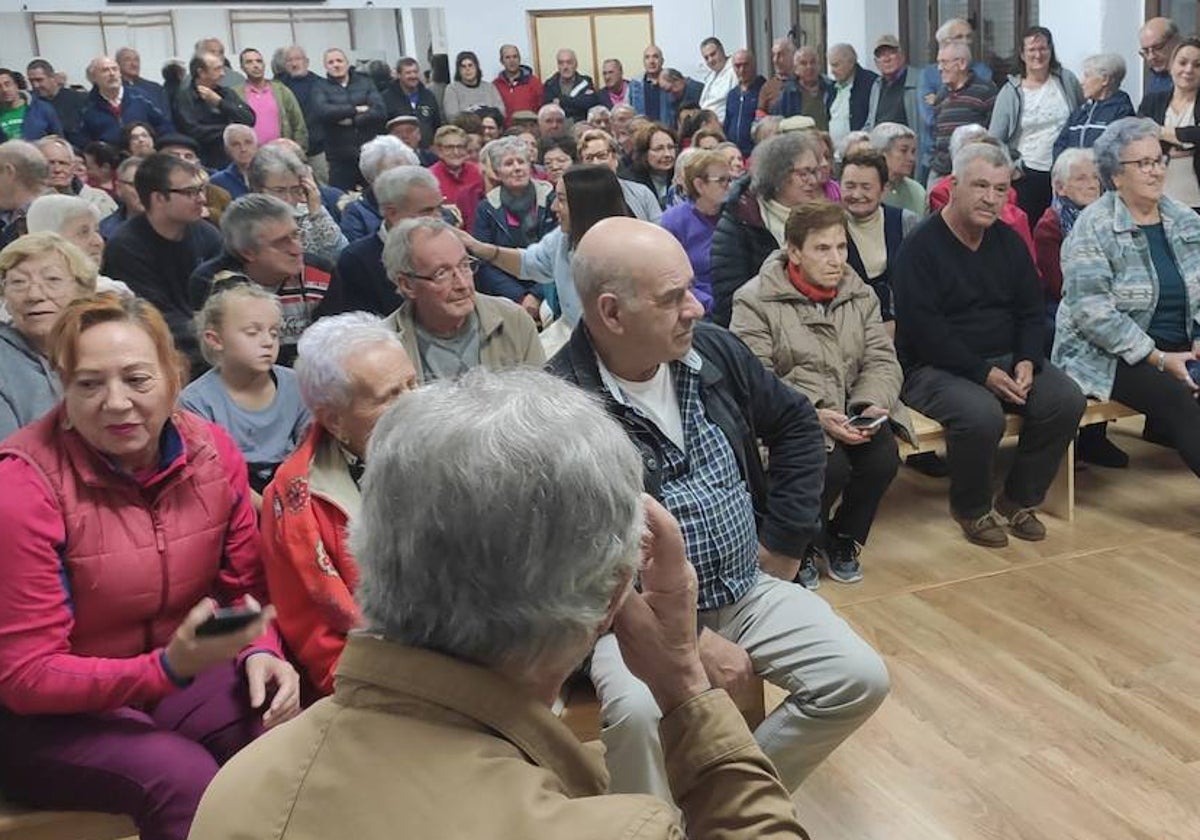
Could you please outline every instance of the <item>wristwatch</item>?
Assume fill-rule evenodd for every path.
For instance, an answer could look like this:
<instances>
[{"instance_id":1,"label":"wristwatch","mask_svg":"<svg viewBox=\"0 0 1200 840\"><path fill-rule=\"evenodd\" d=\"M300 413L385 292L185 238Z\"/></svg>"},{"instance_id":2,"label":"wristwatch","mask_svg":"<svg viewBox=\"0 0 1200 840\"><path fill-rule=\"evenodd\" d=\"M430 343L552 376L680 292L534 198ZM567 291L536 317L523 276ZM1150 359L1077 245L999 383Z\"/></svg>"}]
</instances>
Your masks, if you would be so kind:
<instances>
[{"instance_id":1,"label":"wristwatch","mask_svg":"<svg viewBox=\"0 0 1200 840\"><path fill-rule=\"evenodd\" d=\"M1156 367L1159 372L1164 372L1165 370L1166 357L1164 351L1158 350L1159 355Z\"/></svg>"}]
</instances>

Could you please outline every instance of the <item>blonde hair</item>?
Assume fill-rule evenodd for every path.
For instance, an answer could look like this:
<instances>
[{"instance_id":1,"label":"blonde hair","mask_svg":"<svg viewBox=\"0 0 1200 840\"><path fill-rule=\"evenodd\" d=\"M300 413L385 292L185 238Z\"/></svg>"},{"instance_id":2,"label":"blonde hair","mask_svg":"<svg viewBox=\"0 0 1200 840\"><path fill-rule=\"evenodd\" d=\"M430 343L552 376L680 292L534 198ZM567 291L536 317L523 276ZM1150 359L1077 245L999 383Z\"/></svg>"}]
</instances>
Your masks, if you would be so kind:
<instances>
[{"instance_id":1,"label":"blonde hair","mask_svg":"<svg viewBox=\"0 0 1200 840\"><path fill-rule=\"evenodd\" d=\"M196 315L194 322L197 335L200 340L200 349L203 357L215 370L220 368L221 356L205 339L205 333L209 331L219 332L223 326L228 304L238 300L258 300L271 301L282 319L282 307L276 294L237 275L231 275L214 281L212 292Z\"/></svg>"},{"instance_id":2,"label":"blonde hair","mask_svg":"<svg viewBox=\"0 0 1200 840\"><path fill-rule=\"evenodd\" d=\"M716 150L710 150L696 149L687 159L683 169L683 188L688 197L694 200L700 196L693 182L698 178L707 177L707 170L714 166L728 167L728 162L725 156Z\"/></svg>"},{"instance_id":3,"label":"blonde hair","mask_svg":"<svg viewBox=\"0 0 1200 840\"><path fill-rule=\"evenodd\" d=\"M24 235L15 240L0 252L0 288L8 272L26 260L49 253L55 253L62 257L68 269L85 295L95 294L98 276L98 269L92 260L77 246L55 232L44 231Z\"/></svg>"}]
</instances>

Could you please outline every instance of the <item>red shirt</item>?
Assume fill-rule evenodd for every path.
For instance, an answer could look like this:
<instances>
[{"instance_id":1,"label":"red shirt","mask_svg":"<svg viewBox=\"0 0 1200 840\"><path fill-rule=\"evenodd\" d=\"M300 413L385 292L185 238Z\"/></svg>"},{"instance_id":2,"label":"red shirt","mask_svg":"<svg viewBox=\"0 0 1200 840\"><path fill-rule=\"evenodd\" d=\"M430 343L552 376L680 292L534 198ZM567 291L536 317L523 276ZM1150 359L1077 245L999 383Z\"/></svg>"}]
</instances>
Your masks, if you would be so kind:
<instances>
[{"instance_id":1,"label":"red shirt","mask_svg":"<svg viewBox=\"0 0 1200 840\"><path fill-rule=\"evenodd\" d=\"M462 215L464 229L469 231L473 229L473 223L478 205L484 194L483 176L479 166L469 161L465 162L457 174L453 173L440 161L430 166L430 171L437 180L445 202L453 204L457 207Z\"/></svg>"}]
</instances>

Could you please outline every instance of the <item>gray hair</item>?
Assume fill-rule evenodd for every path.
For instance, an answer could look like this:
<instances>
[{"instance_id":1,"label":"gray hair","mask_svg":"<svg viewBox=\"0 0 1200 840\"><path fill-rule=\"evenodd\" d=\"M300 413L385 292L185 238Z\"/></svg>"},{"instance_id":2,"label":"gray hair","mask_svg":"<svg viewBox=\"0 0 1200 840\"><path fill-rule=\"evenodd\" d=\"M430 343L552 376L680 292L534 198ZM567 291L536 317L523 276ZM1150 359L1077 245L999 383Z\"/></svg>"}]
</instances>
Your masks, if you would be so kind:
<instances>
[{"instance_id":1,"label":"gray hair","mask_svg":"<svg viewBox=\"0 0 1200 840\"><path fill-rule=\"evenodd\" d=\"M991 136L986 127L976 123L972 123L959 126L952 132L948 147L949 154L953 159L961 149L967 145L981 141Z\"/></svg>"},{"instance_id":2,"label":"gray hair","mask_svg":"<svg viewBox=\"0 0 1200 840\"><path fill-rule=\"evenodd\" d=\"M237 257L246 252L256 252L263 246L259 241L262 226L267 222L293 220L293 208L282 200L271 195L260 193L250 193L240 197L229 204L222 213L220 225L226 250Z\"/></svg>"},{"instance_id":3,"label":"gray hair","mask_svg":"<svg viewBox=\"0 0 1200 840\"><path fill-rule=\"evenodd\" d=\"M760 135L765 131L772 131L772 137L774 133L778 133L779 127L783 119L780 115L768 115L754 121L751 127L751 141L756 144L760 143Z\"/></svg>"},{"instance_id":4,"label":"gray hair","mask_svg":"<svg viewBox=\"0 0 1200 840\"><path fill-rule=\"evenodd\" d=\"M415 270L413 263L413 240L418 231L427 231L431 236L445 231L453 233L454 228L441 219L429 217L416 217L403 220L388 231L382 256L382 260L389 279L395 280L399 275L412 275Z\"/></svg>"},{"instance_id":5,"label":"gray hair","mask_svg":"<svg viewBox=\"0 0 1200 840\"><path fill-rule=\"evenodd\" d=\"M99 210L92 204L76 196L53 194L48 194L36 198L29 206L26 218L29 233L44 232L61 233L67 223L81 216L89 216L98 222L100 218Z\"/></svg>"},{"instance_id":6,"label":"gray hair","mask_svg":"<svg viewBox=\"0 0 1200 840\"><path fill-rule=\"evenodd\" d=\"M778 193L780 188L790 176L796 159L805 152L811 152L819 158L820 154L817 140L806 132L790 132L771 136L756 148L752 160L751 186L754 191L765 200L773 199Z\"/></svg>"},{"instance_id":7,"label":"gray hair","mask_svg":"<svg viewBox=\"0 0 1200 840\"><path fill-rule=\"evenodd\" d=\"M610 112L610 117L615 117L619 113L617 112L624 113L628 112L632 116L636 116L638 111L632 106L625 103L620 103L613 106Z\"/></svg>"},{"instance_id":8,"label":"gray hair","mask_svg":"<svg viewBox=\"0 0 1200 840\"><path fill-rule=\"evenodd\" d=\"M973 28L969 21L962 18L950 18L943 23L935 32L935 41L939 44L941 44L949 39L952 29L965 26L969 30L973 31Z\"/></svg>"},{"instance_id":9,"label":"gray hair","mask_svg":"<svg viewBox=\"0 0 1200 840\"><path fill-rule=\"evenodd\" d=\"M796 49L795 43L791 37L787 36L782 36L775 39L772 44L772 48L779 47L784 48L787 53L794 56Z\"/></svg>"},{"instance_id":10,"label":"gray hair","mask_svg":"<svg viewBox=\"0 0 1200 840\"><path fill-rule=\"evenodd\" d=\"M672 83L684 80L686 78L677 68L667 67L660 71L660 80Z\"/></svg>"},{"instance_id":11,"label":"gray hair","mask_svg":"<svg viewBox=\"0 0 1200 840\"><path fill-rule=\"evenodd\" d=\"M385 134L376 137L361 146L359 157L359 168L368 184L373 184L376 178L385 171L397 166L420 166L420 161L416 153L397 137Z\"/></svg>"},{"instance_id":12,"label":"gray hair","mask_svg":"<svg viewBox=\"0 0 1200 840\"><path fill-rule=\"evenodd\" d=\"M1051 172L1051 185L1058 185L1067 183L1071 176L1072 169L1077 163L1088 162L1095 164L1095 155L1092 148L1067 148L1055 159Z\"/></svg>"},{"instance_id":13,"label":"gray hair","mask_svg":"<svg viewBox=\"0 0 1200 840\"><path fill-rule=\"evenodd\" d=\"M682 186L684 183L684 170L688 160L696 154L705 150L692 146L679 153L675 161L673 179L671 183Z\"/></svg>"},{"instance_id":14,"label":"gray hair","mask_svg":"<svg viewBox=\"0 0 1200 840\"><path fill-rule=\"evenodd\" d=\"M539 119L547 114L556 113L565 118L566 115L564 109L556 103L547 103L540 107L536 115Z\"/></svg>"},{"instance_id":15,"label":"gray hair","mask_svg":"<svg viewBox=\"0 0 1200 840\"><path fill-rule=\"evenodd\" d=\"M587 113L587 121L589 122L595 118L601 116L609 117L611 119L612 112L609 108L603 105L597 105L590 108Z\"/></svg>"},{"instance_id":16,"label":"gray hair","mask_svg":"<svg viewBox=\"0 0 1200 840\"><path fill-rule=\"evenodd\" d=\"M529 148L526 143L517 136L511 136L498 138L489 142L481 149L481 153L486 159L493 172L497 172L504 158L510 155L518 154L529 161Z\"/></svg>"},{"instance_id":17,"label":"gray hair","mask_svg":"<svg viewBox=\"0 0 1200 840\"><path fill-rule=\"evenodd\" d=\"M970 48L967 44L961 42L955 41L946 44L940 47L939 52L945 51L949 57L964 59L967 64L969 70L972 60L972 52Z\"/></svg>"},{"instance_id":18,"label":"gray hair","mask_svg":"<svg viewBox=\"0 0 1200 840\"><path fill-rule=\"evenodd\" d=\"M838 145L836 151L836 156L839 161L845 157L850 147L853 145L864 142L870 143L870 133L862 130L855 130L846 134Z\"/></svg>"},{"instance_id":19,"label":"gray hair","mask_svg":"<svg viewBox=\"0 0 1200 840\"><path fill-rule=\"evenodd\" d=\"M976 160L982 160L994 167L1004 167L1011 173L1013 166L1012 161L1006 149L1001 146L978 142L966 144L952 159L952 172L955 178L959 180L964 179L967 168Z\"/></svg>"},{"instance_id":20,"label":"gray hair","mask_svg":"<svg viewBox=\"0 0 1200 840\"><path fill-rule=\"evenodd\" d=\"M385 171L371 184L379 207L387 205L399 208L406 206L409 193L415 186L422 186L440 192L440 187L436 178L429 170L419 166L398 166Z\"/></svg>"},{"instance_id":21,"label":"gray hair","mask_svg":"<svg viewBox=\"0 0 1200 840\"><path fill-rule=\"evenodd\" d=\"M531 678L543 670L577 664L594 639L620 586L637 569L643 525L641 461L626 434L594 399L572 385L538 370L491 372L475 369L456 381L439 381L401 396L375 426L368 451L361 510L350 526L350 548L362 572L357 597L367 628L397 642L487 667L501 667Z\"/></svg>"},{"instance_id":22,"label":"gray hair","mask_svg":"<svg viewBox=\"0 0 1200 840\"><path fill-rule=\"evenodd\" d=\"M1161 136L1161 127L1151 119L1140 117L1125 117L1110 123L1096 140L1092 147L1095 157L1099 177L1106 189L1114 188L1113 178L1121 172L1122 166L1120 162L1128 145L1134 142L1150 137L1158 140Z\"/></svg>"},{"instance_id":23,"label":"gray hair","mask_svg":"<svg viewBox=\"0 0 1200 840\"><path fill-rule=\"evenodd\" d=\"M255 138L257 141L257 136L253 128L250 126L239 123L229 123L224 129L222 133L222 142L227 146L233 136L239 134L244 133Z\"/></svg>"},{"instance_id":24,"label":"gray hair","mask_svg":"<svg viewBox=\"0 0 1200 840\"><path fill-rule=\"evenodd\" d=\"M320 409L343 408L349 405L352 399L352 382L345 370L345 364L367 346L379 344L393 344L403 347L399 334L388 326L385 320L371 313L357 311L328 316L317 320L302 333L297 346L297 358L294 365L298 388L306 407L315 415Z\"/></svg>"},{"instance_id":25,"label":"gray hair","mask_svg":"<svg viewBox=\"0 0 1200 840\"><path fill-rule=\"evenodd\" d=\"M907 138L916 139L916 133L909 127L900 123L890 122L882 122L875 126L870 133L870 142L872 147L878 151L887 152L895 141Z\"/></svg>"},{"instance_id":26,"label":"gray hair","mask_svg":"<svg viewBox=\"0 0 1200 840\"><path fill-rule=\"evenodd\" d=\"M305 166L293 152L279 145L267 144L257 151L248 168L247 179L249 188L253 191L261 191L270 175L284 175L291 174L303 179L305 172Z\"/></svg>"},{"instance_id":27,"label":"gray hair","mask_svg":"<svg viewBox=\"0 0 1200 840\"><path fill-rule=\"evenodd\" d=\"M119 177L125 177L132 171L137 169L145 159L139 156L131 156L121 161L118 165L116 171Z\"/></svg>"},{"instance_id":28,"label":"gray hair","mask_svg":"<svg viewBox=\"0 0 1200 840\"><path fill-rule=\"evenodd\" d=\"M1082 73L1099 76L1105 78L1105 88L1114 93L1121 85L1126 75L1126 64L1122 56L1116 53L1102 53L1089 56L1084 59L1081 66Z\"/></svg>"},{"instance_id":29,"label":"gray hair","mask_svg":"<svg viewBox=\"0 0 1200 840\"><path fill-rule=\"evenodd\" d=\"M857 53L853 46L847 43L838 43L831 46L828 51L827 55L831 58L836 54L846 54L857 62Z\"/></svg>"}]
</instances>

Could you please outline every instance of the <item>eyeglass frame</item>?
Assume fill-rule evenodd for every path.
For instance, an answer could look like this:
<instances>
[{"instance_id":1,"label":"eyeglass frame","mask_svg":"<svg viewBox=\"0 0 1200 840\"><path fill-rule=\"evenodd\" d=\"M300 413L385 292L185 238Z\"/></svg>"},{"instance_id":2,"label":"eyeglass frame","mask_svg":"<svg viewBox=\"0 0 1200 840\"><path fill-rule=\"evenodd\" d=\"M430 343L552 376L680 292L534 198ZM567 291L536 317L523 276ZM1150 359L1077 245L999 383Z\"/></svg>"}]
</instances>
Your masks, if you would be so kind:
<instances>
[{"instance_id":1,"label":"eyeglass frame","mask_svg":"<svg viewBox=\"0 0 1200 840\"><path fill-rule=\"evenodd\" d=\"M1170 156L1164 154L1156 158L1142 158L1134 160L1124 160L1118 159L1117 162L1123 166L1131 165L1135 165L1142 174L1150 174L1156 165L1164 169L1169 166Z\"/></svg>"},{"instance_id":2,"label":"eyeglass frame","mask_svg":"<svg viewBox=\"0 0 1200 840\"><path fill-rule=\"evenodd\" d=\"M1144 59L1149 57L1152 54L1162 54L1166 52L1166 48L1170 43L1173 37L1167 37L1161 41L1148 47L1138 49L1138 55Z\"/></svg>"},{"instance_id":3,"label":"eyeglass frame","mask_svg":"<svg viewBox=\"0 0 1200 840\"><path fill-rule=\"evenodd\" d=\"M169 188L163 191L171 195L179 195L194 200L204 195L207 188L207 184L201 183L183 188Z\"/></svg>"},{"instance_id":4,"label":"eyeglass frame","mask_svg":"<svg viewBox=\"0 0 1200 840\"><path fill-rule=\"evenodd\" d=\"M452 266L443 266L433 275L424 275L413 273L404 273L407 277L428 282L436 286L442 286L449 282L452 276L456 274L464 274L473 277L476 269L482 261L478 258L468 254L458 263ZM438 277L442 272L446 273L444 277Z\"/></svg>"}]
</instances>

